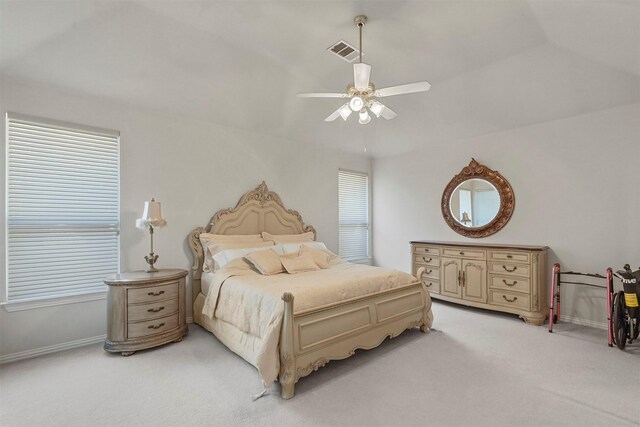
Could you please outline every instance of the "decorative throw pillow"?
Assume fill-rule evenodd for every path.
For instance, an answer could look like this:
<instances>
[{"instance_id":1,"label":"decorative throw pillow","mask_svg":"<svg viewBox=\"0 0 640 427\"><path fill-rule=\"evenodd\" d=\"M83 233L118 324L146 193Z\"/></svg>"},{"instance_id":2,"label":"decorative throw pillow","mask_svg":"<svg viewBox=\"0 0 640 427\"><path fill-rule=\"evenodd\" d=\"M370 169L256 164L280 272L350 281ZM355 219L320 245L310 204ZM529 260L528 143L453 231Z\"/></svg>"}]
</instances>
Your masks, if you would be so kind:
<instances>
[{"instance_id":1,"label":"decorative throw pillow","mask_svg":"<svg viewBox=\"0 0 640 427\"><path fill-rule=\"evenodd\" d=\"M286 272L280 259L280 256L272 249L267 249L249 253L243 258L250 263L263 275L272 275Z\"/></svg>"},{"instance_id":2,"label":"decorative throw pillow","mask_svg":"<svg viewBox=\"0 0 640 427\"><path fill-rule=\"evenodd\" d=\"M315 271L320 269L313 259L309 254L303 254L296 256L284 256L280 257L281 262L285 269L289 274L293 274L311 271Z\"/></svg>"},{"instance_id":3,"label":"decorative throw pillow","mask_svg":"<svg viewBox=\"0 0 640 427\"><path fill-rule=\"evenodd\" d=\"M276 243L296 243L309 242L314 241L315 236L313 232L309 232L298 234L278 235L274 235L266 232L262 232L263 239L268 240L272 240Z\"/></svg>"},{"instance_id":4,"label":"decorative throw pillow","mask_svg":"<svg viewBox=\"0 0 640 427\"><path fill-rule=\"evenodd\" d=\"M329 267L329 262L331 258L331 255L323 250L310 247L306 245L301 245L300 254L308 254L313 260L321 269L325 269Z\"/></svg>"}]
</instances>

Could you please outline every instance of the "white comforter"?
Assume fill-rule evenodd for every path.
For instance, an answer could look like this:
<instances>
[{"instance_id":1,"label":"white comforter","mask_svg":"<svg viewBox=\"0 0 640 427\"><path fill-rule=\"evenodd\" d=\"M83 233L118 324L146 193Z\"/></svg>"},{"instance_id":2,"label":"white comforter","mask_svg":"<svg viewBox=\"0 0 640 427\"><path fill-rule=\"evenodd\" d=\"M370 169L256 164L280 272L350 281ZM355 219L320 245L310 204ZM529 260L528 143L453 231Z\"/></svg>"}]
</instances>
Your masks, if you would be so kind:
<instances>
[{"instance_id":1,"label":"white comforter","mask_svg":"<svg viewBox=\"0 0 640 427\"><path fill-rule=\"evenodd\" d=\"M284 310L283 293L290 292L294 297L294 312L297 313L305 310L412 283L416 280L409 274L394 270L348 263L335 258L328 269L291 275L285 273L272 276L264 276L252 270L243 259L237 259L216 272L206 297L202 314L211 319L215 317L234 326L242 331L258 338L255 350L256 356L254 361L265 386L269 385L277 379L279 368L278 343Z\"/></svg>"}]
</instances>

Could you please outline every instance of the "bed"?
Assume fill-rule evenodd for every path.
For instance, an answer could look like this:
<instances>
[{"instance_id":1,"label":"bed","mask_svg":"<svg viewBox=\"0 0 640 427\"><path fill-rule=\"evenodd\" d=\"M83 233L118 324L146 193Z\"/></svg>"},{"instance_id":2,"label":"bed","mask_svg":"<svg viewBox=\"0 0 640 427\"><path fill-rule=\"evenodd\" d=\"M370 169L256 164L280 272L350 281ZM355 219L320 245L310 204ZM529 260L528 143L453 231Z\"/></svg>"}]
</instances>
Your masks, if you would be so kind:
<instances>
[{"instance_id":1,"label":"bed","mask_svg":"<svg viewBox=\"0 0 640 427\"><path fill-rule=\"evenodd\" d=\"M296 382L332 360L344 359L354 354L356 349L370 349L378 346L385 338L397 336L407 329L418 327L425 333L432 323L431 300L423 282L424 269L419 270L416 278L397 271L335 261L328 270L293 275L279 274L268 279L248 272L242 277L231 275L224 282L220 277L216 288L212 273L203 273L204 250L200 240L200 233L214 233L220 235L251 235L266 232L277 235L312 233L315 241L316 233L313 227L305 224L297 211L285 208L279 196L263 183L243 195L235 207L217 211L205 227L196 228L187 237L194 259L192 270L192 287L194 322L211 332L224 344L257 368L264 382L267 371L277 370L272 375L281 385L281 395L285 400L293 397ZM274 307L270 322L273 339L268 339L269 334L262 335L225 317L225 309L232 318L237 309L231 310L233 298L244 301L259 300L255 307L243 307L244 312L264 310L270 304ZM363 290L331 293L331 289L349 289L350 277L366 278L359 281L370 285ZM275 303L274 292L280 292ZM267 330L266 325L257 325L263 330ZM218 298L210 308L212 298ZM223 290L229 295L222 295Z\"/></svg>"}]
</instances>

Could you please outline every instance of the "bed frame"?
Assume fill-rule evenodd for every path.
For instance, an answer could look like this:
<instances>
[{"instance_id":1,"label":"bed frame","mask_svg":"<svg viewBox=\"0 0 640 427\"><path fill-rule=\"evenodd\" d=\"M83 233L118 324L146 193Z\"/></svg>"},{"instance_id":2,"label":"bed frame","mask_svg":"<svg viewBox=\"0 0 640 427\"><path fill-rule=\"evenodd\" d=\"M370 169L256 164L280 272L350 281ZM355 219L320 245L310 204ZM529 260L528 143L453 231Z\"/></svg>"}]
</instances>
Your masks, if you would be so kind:
<instances>
[{"instance_id":1,"label":"bed frame","mask_svg":"<svg viewBox=\"0 0 640 427\"><path fill-rule=\"evenodd\" d=\"M408 285L375 293L345 301L298 312L294 309L294 296L290 293L283 293L284 315L279 344L280 371L278 379L282 388L281 394L284 399L293 398L295 383L301 378L322 367L331 360L344 359L354 354L356 349L369 349L379 346L387 337L394 338L407 329L419 326L423 333L432 325L431 300L423 283L424 267L417 271L418 280ZM221 210L214 215L206 226L197 228L190 233L188 240L195 259L192 269L192 290L194 303L201 291L201 279L204 254L199 238L200 233L233 234L257 234L263 231L273 234L292 234L312 231L316 235L315 229L309 225L305 225L299 213L285 208L279 196L268 189L264 180L259 186L243 195L235 207ZM202 326L201 319L194 310L194 321Z\"/></svg>"}]
</instances>

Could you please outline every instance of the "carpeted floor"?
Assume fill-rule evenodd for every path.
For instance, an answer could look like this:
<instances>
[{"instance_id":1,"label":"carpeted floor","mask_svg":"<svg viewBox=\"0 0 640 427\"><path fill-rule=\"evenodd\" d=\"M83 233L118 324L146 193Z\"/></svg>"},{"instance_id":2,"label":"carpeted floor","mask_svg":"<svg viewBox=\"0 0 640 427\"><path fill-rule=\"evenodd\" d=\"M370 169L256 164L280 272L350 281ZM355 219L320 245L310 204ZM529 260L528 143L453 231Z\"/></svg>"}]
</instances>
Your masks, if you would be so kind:
<instances>
[{"instance_id":1,"label":"carpeted floor","mask_svg":"<svg viewBox=\"0 0 640 427\"><path fill-rule=\"evenodd\" d=\"M99 344L5 365L0 368L0 425L5 426L78 426L157 425L180 426L212 425L311 426L319 425L522 426L574 425L579 426L640 425L640 343L634 343L624 352L607 347L605 331L561 323L552 335L545 328L526 325L514 317L448 305L435 302L435 330L425 335L413 329L371 351L360 351L347 360L333 362L297 383L295 398L288 401L280 400L278 384L273 385L265 397L253 402L251 396L262 391L256 370L224 347L211 334L192 324L190 334L183 342L139 353L129 358L105 353Z\"/></svg>"}]
</instances>

